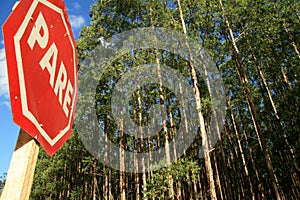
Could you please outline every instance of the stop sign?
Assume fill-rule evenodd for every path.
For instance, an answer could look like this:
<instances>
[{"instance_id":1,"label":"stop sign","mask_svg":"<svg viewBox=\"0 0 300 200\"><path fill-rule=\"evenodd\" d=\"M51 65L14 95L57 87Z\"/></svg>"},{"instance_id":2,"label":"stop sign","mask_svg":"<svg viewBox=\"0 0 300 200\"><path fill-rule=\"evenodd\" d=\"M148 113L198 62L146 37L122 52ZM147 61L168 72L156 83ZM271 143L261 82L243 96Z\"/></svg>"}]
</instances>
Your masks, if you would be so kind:
<instances>
[{"instance_id":1,"label":"stop sign","mask_svg":"<svg viewBox=\"0 0 300 200\"><path fill-rule=\"evenodd\" d=\"M51 156L58 150L71 135L77 95L77 66L76 47L71 28L68 19L65 5L63 0L21 0L3 26L3 32L8 70L10 93L11 104L14 121L23 129L33 137L43 146L47 153Z\"/></svg>"}]
</instances>

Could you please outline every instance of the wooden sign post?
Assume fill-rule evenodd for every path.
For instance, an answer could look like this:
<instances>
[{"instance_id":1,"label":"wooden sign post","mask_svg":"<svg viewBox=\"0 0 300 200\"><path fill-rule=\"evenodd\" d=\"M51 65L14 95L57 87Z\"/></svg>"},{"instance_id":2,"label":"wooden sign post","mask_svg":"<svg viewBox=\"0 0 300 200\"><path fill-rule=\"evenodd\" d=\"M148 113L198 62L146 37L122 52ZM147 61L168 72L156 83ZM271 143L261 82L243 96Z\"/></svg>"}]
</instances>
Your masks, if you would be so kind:
<instances>
[{"instance_id":1,"label":"wooden sign post","mask_svg":"<svg viewBox=\"0 0 300 200\"><path fill-rule=\"evenodd\" d=\"M17 142L16 147L13 154L8 172L6 181L0 200L28 200L30 193L33 180L34 172L39 150L39 146L35 140L29 135L21 129L18 138Z\"/></svg>"}]
</instances>

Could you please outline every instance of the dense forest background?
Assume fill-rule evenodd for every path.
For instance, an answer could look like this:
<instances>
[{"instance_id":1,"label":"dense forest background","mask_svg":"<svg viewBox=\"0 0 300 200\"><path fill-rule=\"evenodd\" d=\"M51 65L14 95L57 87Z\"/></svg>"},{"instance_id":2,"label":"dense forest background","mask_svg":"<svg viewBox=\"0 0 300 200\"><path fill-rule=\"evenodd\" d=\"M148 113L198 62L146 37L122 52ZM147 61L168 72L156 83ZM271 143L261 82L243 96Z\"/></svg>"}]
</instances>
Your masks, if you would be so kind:
<instances>
[{"instance_id":1,"label":"dense forest background","mask_svg":"<svg viewBox=\"0 0 300 200\"><path fill-rule=\"evenodd\" d=\"M104 45L102 41L124 31L144 27L161 27L178 31L199 42L208 53L221 72L226 90L227 107L225 125L218 135L219 139L214 148L208 151L201 152L202 146L205 142L211 104L207 87L191 61L183 59L167 51L159 49L135 50L116 59L108 69L108 75L100 79L95 102L99 123L104 124L105 132L113 142L125 149L138 152L153 151L161 146L168 146L179 124L183 123L178 120L180 113L174 94L159 84L140 86L133 96L131 104L132 118L139 124L146 124L149 117L146 112L150 105L160 104L162 109L167 109L167 125L157 135L155 139L157 145L154 149L150 139L140 140L128 136L122 129L117 127L111 116L110 100L114 84L122 75L125 69L138 67L143 64L152 63L159 65L165 64L179 71L190 81L195 93L199 115L205 118L193 143L184 154L174 163L157 171L138 173L127 173L107 167L90 155L81 142L75 128L73 136L53 158L49 158L44 151L40 150L33 186L30 198L35 200L60 199L168 199L300 199L299 169L300 97L299 77L300 73L300 2L295 0L288 1L252 0L214 0L208 1L172 0L100 0L92 6L90 11L91 23L82 29L80 38L77 43L79 63L97 46Z\"/></svg>"}]
</instances>

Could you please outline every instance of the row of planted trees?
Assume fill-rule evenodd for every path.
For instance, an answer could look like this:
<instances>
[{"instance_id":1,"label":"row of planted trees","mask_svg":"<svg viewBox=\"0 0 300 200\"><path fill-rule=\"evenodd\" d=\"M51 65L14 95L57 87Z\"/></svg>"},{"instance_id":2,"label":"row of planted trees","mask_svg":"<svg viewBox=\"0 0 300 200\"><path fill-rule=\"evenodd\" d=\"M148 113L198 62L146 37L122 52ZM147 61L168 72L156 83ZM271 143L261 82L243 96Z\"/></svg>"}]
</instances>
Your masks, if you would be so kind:
<instances>
[{"instance_id":1,"label":"row of planted trees","mask_svg":"<svg viewBox=\"0 0 300 200\"><path fill-rule=\"evenodd\" d=\"M165 0L131 1L108 0L96 2L91 8L91 24L83 29L77 44L79 57L82 62L97 45L104 48L107 44L102 41L126 30L144 27L153 27L154 34L156 26L178 31L200 43L210 55L213 61L218 67L223 78L226 91L226 117L223 129L218 132L218 142L212 149L208 144L207 129L215 116L211 109L210 86L206 85L201 72L195 70L193 58L185 59L168 51L157 48L145 49L135 49L119 57L112 62L102 77L96 76L99 82L95 99L95 107L100 125L110 140L125 150L135 152L154 152L165 146L165 158L164 163L169 164L174 157L170 152L176 151L176 143L169 143L174 137L179 126L187 122L179 120L185 113L179 109L179 98L159 80L157 84L139 85L129 102L131 119L141 126L146 126L151 120L149 111L154 104L160 105L162 116L166 121L163 127L155 136L142 139L136 139L145 134L142 129L135 132L133 137L122 130L124 120L118 123L113 120L111 105L111 97L114 87L120 78L131 69L136 69L145 64L154 64L157 68L157 76L161 77L161 67L166 64L181 73L191 84L198 114L199 129L193 143L175 163L159 170L140 173L131 173L115 170L102 164L89 154L82 144L76 131L66 145L51 159L41 151L39 155L31 199L218 199L296 199L300 198L299 165L299 120L300 97L299 83L300 39L299 34L300 22L299 11L300 3L296 1L233 1L217 0L209 1ZM126 169L125 156L121 151L116 152L121 163L120 169ZM143 163L132 163L137 167L146 167L148 160ZM105 160L115 157L104 152ZM110 150L111 146L105 146L104 149Z\"/></svg>"}]
</instances>

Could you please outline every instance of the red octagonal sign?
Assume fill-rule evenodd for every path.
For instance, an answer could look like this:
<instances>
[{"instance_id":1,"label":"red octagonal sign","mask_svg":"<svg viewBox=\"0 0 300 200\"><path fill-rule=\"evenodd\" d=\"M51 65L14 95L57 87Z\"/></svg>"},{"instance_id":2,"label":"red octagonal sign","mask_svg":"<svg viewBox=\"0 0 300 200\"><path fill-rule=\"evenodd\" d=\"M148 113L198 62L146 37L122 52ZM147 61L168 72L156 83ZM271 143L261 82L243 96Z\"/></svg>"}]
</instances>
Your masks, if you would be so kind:
<instances>
[{"instance_id":1,"label":"red octagonal sign","mask_svg":"<svg viewBox=\"0 0 300 200\"><path fill-rule=\"evenodd\" d=\"M4 41L6 52L9 79L11 103L14 121L41 144L49 155L53 155L71 135L72 127L74 116L77 93L77 60L75 43L63 0L21 0L8 19L3 26Z\"/></svg>"}]
</instances>

